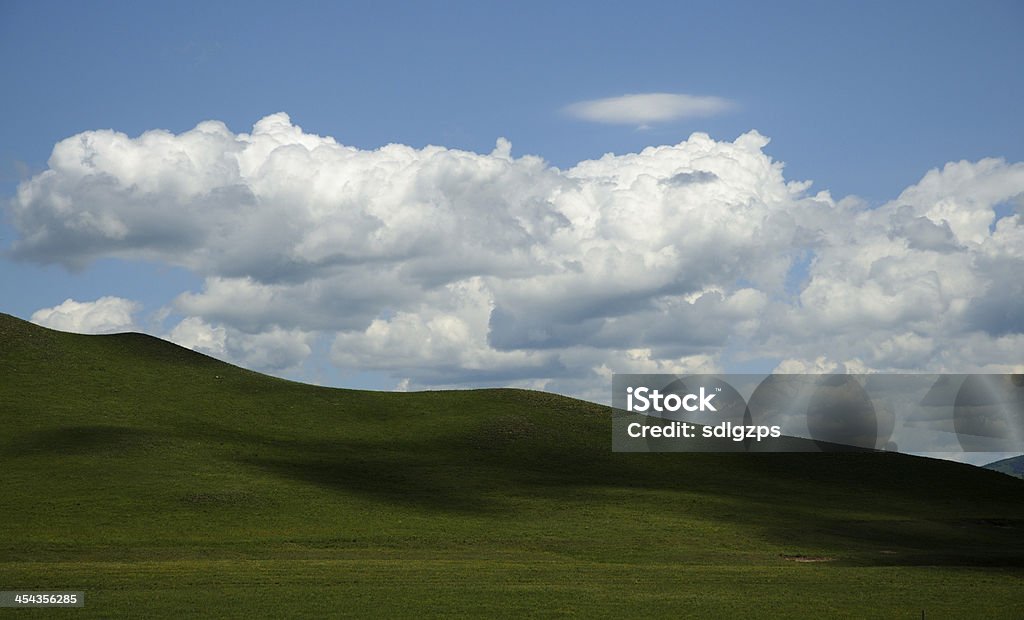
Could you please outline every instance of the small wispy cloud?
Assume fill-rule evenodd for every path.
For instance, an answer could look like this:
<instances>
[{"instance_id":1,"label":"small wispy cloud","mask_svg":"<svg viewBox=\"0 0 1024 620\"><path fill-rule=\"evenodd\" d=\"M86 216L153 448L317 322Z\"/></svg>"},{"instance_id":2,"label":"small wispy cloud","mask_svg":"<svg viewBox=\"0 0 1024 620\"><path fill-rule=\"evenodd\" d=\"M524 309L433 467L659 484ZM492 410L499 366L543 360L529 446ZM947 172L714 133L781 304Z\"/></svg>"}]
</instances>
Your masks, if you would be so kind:
<instances>
[{"instance_id":1,"label":"small wispy cloud","mask_svg":"<svg viewBox=\"0 0 1024 620\"><path fill-rule=\"evenodd\" d=\"M628 124L642 126L686 118L711 116L726 111L734 106L733 102L720 97L665 93L647 93L645 94L631 94L615 97L577 102L566 107L565 111L581 120L612 124Z\"/></svg>"}]
</instances>

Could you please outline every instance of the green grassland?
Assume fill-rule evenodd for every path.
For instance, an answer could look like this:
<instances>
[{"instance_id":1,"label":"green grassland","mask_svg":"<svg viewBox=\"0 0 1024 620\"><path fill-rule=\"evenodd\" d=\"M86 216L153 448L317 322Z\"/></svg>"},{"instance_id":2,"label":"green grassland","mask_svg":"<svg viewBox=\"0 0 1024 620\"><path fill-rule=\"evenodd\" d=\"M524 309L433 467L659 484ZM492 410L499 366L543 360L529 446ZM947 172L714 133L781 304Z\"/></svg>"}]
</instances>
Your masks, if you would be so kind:
<instances>
[{"instance_id":1,"label":"green grassland","mask_svg":"<svg viewBox=\"0 0 1024 620\"><path fill-rule=\"evenodd\" d=\"M1024 613L1024 481L966 465L888 453L786 454L612 454L609 408L549 394L511 389L406 393L387 393L320 388L259 375L143 335L82 336L55 332L0 314L0 589L85 590L85 609L18 610L19 617L362 616L558 616L851 617L1020 618Z\"/></svg>"}]
</instances>

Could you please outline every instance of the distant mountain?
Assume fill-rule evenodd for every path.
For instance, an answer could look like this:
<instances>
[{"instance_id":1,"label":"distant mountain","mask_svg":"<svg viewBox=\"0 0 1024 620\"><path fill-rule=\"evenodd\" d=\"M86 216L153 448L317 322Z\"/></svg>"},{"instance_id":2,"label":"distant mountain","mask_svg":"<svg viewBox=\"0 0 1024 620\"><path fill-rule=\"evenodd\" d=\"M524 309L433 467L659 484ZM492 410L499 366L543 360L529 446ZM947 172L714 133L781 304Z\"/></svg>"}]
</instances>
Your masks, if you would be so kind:
<instances>
[{"instance_id":1,"label":"distant mountain","mask_svg":"<svg viewBox=\"0 0 1024 620\"><path fill-rule=\"evenodd\" d=\"M1024 455L1013 457L996 461L983 466L984 468L996 471L1020 478L1024 478Z\"/></svg>"}]
</instances>

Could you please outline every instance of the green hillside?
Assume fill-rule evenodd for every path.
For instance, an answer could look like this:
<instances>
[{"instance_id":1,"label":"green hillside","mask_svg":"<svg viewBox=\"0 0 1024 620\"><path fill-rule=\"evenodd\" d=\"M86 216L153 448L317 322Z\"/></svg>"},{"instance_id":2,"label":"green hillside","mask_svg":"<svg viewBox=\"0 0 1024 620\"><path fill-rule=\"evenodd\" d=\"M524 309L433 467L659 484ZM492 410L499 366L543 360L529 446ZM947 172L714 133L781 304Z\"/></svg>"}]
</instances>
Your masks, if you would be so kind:
<instances>
[{"instance_id":1,"label":"green hillside","mask_svg":"<svg viewBox=\"0 0 1024 620\"><path fill-rule=\"evenodd\" d=\"M85 590L86 609L26 611L25 616L250 617L519 615L789 617L954 617L1019 618L1024 605L1024 481L980 468L889 453L785 454L619 454L610 452L610 413L606 407L543 393L508 389L447 392L387 393L320 388L259 375L144 335L81 336L52 331L0 314L0 589Z\"/></svg>"}]
</instances>

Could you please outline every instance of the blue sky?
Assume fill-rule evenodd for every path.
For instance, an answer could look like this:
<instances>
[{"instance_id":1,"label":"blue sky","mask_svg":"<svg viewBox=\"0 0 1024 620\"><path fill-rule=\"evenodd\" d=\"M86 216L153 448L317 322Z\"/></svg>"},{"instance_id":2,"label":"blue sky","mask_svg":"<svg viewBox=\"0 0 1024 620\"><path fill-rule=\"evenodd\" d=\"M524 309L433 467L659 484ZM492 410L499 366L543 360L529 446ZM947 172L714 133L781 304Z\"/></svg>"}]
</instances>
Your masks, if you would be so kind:
<instances>
[{"instance_id":1,"label":"blue sky","mask_svg":"<svg viewBox=\"0 0 1024 620\"><path fill-rule=\"evenodd\" d=\"M906 371L1008 370L1019 365L1014 299L1024 138L1019 106L1024 97L1024 5L1018 2L390 3L238 3L16 2L0 1L0 78L7 87L0 103L0 191L7 206L0 229L0 310L26 318L71 299L83 305L114 297L108 306L68 306L38 321L91 332L120 326L144 330L261 370L329 384L380 387L519 384L591 397L606 393L605 372L699 367L732 370L867 368ZM47 170L51 150L64 139L110 128L132 140L153 129L182 135L208 119L225 123L215 153L230 152L264 118L281 111L291 119L266 130L267 139L317 144L320 136L359 149L361 190L300 190L288 184L298 174L301 187L343 174L340 162L246 174L242 203L253 207L265 229L232 235L219 197L239 186L222 178L183 198L159 183L177 172L144 147L142 177L118 177L109 195L64 170L18 207L15 193ZM670 96L668 119L600 123L578 112L580 103L658 94ZM394 191L434 209L452 228L417 237ZM118 202L135 190L188 225L164 239L134 198ZM417 172L388 194L367 170L397 162ZM499 136L511 141L511 157L538 156L540 168L522 160L496 177L488 170L506 160L491 155ZM284 242L267 231L293 225L289 209L308 207L309 229ZM291 261L288 289L281 270L243 248L261 244ZM391 276L409 290L363 293L339 281L389 282ZM623 156L657 145L684 145L674 150L577 167L608 152ZM95 133L97 156L113 162L124 145ZM751 238L721 237L731 221L766 227ZM619 217L631 217L638 227L676 232L677 242L629 231ZM682 97L713 97L723 105L695 115ZM352 231L370 220L384 223L365 232L383 245L362 247ZM85 235L75 213L106 226L103 238ZM530 199L495 206L492 186ZM427 144L446 148L442 162L425 165ZM643 211L644 195L680 210ZM809 180L814 186L786 195L785 184ZM701 317L726 317L730 324L712 330ZM635 324L646 330L631 343L623 333ZM736 140L753 130L772 141ZM711 142L686 141L693 132L707 133ZM391 142L413 151L376 151ZM237 309L255 304L264 311L243 315ZM459 165L460 150L481 155ZM628 99L632 112L650 100ZM622 290L597 290L621 279Z\"/></svg>"},{"instance_id":2,"label":"blue sky","mask_svg":"<svg viewBox=\"0 0 1024 620\"><path fill-rule=\"evenodd\" d=\"M0 6L4 81L11 88L0 104L5 120L0 135L7 194L20 173L15 162L42 169L54 142L87 129L112 128L134 135L156 127L179 132L212 117L241 132L267 114L284 110L309 129L367 149L390 142L489 150L497 136L509 137L518 153L534 153L561 167L610 151L633 151L650 144L675 143L697 129L726 140L753 128L772 138L771 155L786 162L791 178L810 179L840 196L852 193L885 201L928 169L952 160L999 156L1020 161L1024 144L1024 123L1019 122L1019 104L1024 93L1019 67L1024 51L1020 35L1024 12L1020 2L640 3L627 7L617 3L298 3L286 10L278 3L3 2ZM680 92L723 96L739 103L733 113L636 132L629 127L599 127L566 119L558 110L571 102L639 92Z\"/></svg>"}]
</instances>

